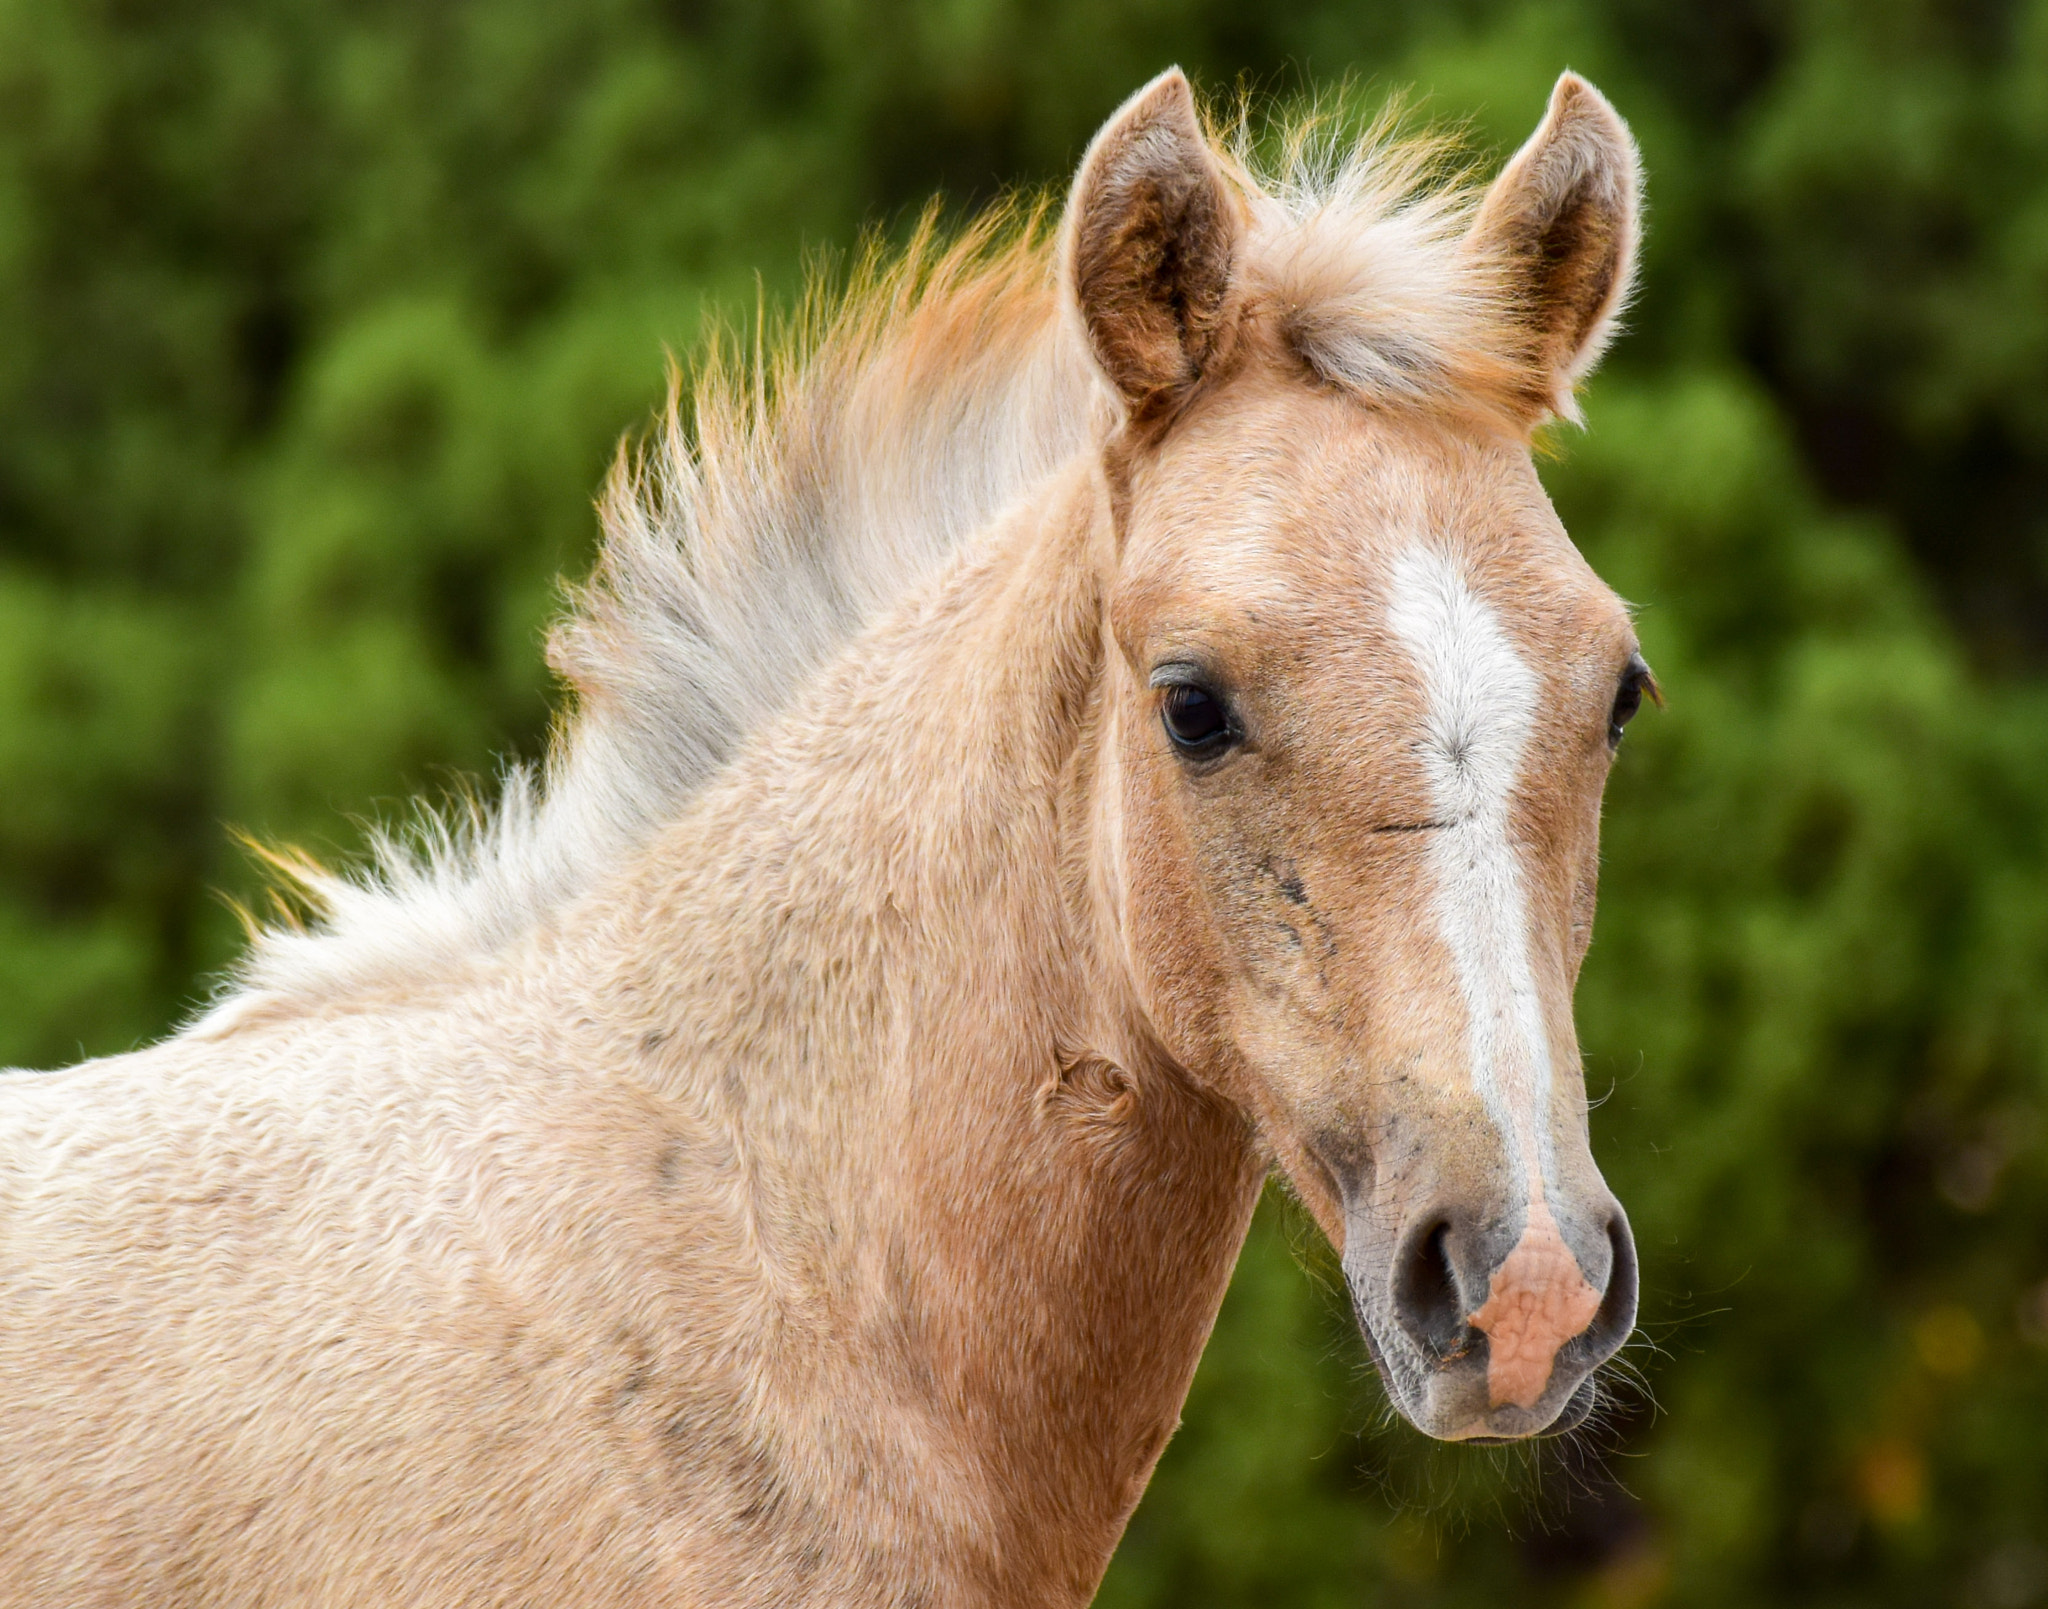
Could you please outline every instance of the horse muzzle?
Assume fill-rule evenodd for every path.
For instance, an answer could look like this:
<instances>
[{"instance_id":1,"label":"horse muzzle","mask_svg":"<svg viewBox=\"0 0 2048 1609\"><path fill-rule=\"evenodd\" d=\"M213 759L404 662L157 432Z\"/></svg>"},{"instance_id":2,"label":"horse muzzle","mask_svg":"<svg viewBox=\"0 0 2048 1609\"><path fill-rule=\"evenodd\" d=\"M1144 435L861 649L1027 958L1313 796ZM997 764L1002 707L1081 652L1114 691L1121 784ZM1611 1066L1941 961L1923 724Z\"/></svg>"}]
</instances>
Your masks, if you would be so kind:
<instances>
[{"instance_id":1,"label":"horse muzzle","mask_svg":"<svg viewBox=\"0 0 2048 1609\"><path fill-rule=\"evenodd\" d=\"M1597 1399L1592 1374L1617 1351L1633 1330L1637 1299L1637 1269L1632 1237L1620 1204L1602 1189L1596 1198L1567 1206L1561 1215L1539 1194L1518 1213L1484 1212L1458 1201L1432 1200L1407 1215L1393 1235L1373 1232L1384 1215L1347 1209L1345 1271L1362 1330L1394 1404L1417 1428L1439 1439L1485 1443L1564 1433L1585 1420Z\"/></svg>"}]
</instances>

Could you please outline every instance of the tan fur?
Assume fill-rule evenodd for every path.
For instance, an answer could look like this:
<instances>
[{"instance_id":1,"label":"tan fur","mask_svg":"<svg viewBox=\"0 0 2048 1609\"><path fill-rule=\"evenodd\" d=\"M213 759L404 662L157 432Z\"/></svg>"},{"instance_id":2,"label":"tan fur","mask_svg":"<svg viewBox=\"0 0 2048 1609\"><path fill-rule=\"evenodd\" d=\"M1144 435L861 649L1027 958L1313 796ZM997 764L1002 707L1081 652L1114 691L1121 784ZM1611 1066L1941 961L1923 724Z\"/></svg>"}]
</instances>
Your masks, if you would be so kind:
<instances>
[{"instance_id":1,"label":"tan fur","mask_svg":"<svg viewBox=\"0 0 2048 1609\"><path fill-rule=\"evenodd\" d=\"M878 284L765 401L700 400L694 452L674 423L642 477L614 487L605 568L557 652L581 699L545 800L523 793L476 844L378 887L316 879L331 925L267 943L245 986L197 1030L140 1054L7 1081L0 1121L0 1604L1078 1605L1088 1599L1174 1423L1267 1167L1281 1164L1366 1287L1380 1234L1432 1190L1515 1209L1461 1060L1466 1031L1420 873L1420 788L1412 748L1421 691L1383 623L1388 566L1416 538L1448 545L1542 676L1543 717L1514 807L1556 1083L1556 1223L1600 1210L1569 1018L1594 876L1607 701L1633 643L1625 612L1571 549L1533 476L1527 443L1526 304L1500 301L1492 356L1468 348L1501 263L1446 286L1443 325L1405 330L1400 385L1330 384L1302 332L1367 348L1374 336L1278 299L1286 203L1239 187L1158 209L1156 177L1078 191L1066 291L1041 244L967 250ZM1168 752L1149 675L1162 653L1204 653L1242 700L1254 742L1199 777ZM1230 267L1212 302L1084 244L1192 228L1214 248L1172 260ZM1177 76L1142 91L1094 155L1169 112L1162 164L1231 187L1226 158L1193 161ZM1574 1380L1437 1434L1523 1434L1559 1413ZM1425 229L1409 245L1454 276L1482 247ZM1427 1411L1379 1339L1397 1403Z\"/></svg>"}]
</instances>

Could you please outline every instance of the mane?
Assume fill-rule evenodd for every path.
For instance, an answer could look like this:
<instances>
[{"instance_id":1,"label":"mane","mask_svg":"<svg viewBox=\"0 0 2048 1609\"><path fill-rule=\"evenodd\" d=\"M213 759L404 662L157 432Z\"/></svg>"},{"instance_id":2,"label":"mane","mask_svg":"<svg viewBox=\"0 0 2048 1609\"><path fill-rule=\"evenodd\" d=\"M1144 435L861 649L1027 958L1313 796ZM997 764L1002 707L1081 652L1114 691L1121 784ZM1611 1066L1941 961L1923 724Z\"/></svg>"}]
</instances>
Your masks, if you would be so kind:
<instances>
[{"instance_id":1,"label":"mane","mask_svg":"<svg viewBox=\"0 0 2048 1609\"><path fill-rule=\"evenodd\" d=\"M868 248L840 288L816 272L795 314L747 351L728 335L712 338L689 381L672 373L667 404L643 446L621 450L601 497L601 557L549 639L548 662L571 692L542 766L511 765L493 807L471 800L373 834L367 865L334 871L295 851L258 850L280 880L279 908L306 916L251 928L250 952L192 1032L218 1034L267 1007L305 1006L414 981L488 958L576 899L666 825L842 649L966 542L1116 428L1116 408L1061 300L1050 202L1013 199L994 206L946 242L930 209L905 249ZM1311 111L1254 140L1243 117L1215 152L1245 200L1249 227L1237 266L1313 374L1375 403L1508 417L1530 386L1525 340L1497 273L1463 244L1479 195L1468 174L1448 168L1444 138L1399 136L1386 116L1355 137Z\"/></svg>"}]
</instances>

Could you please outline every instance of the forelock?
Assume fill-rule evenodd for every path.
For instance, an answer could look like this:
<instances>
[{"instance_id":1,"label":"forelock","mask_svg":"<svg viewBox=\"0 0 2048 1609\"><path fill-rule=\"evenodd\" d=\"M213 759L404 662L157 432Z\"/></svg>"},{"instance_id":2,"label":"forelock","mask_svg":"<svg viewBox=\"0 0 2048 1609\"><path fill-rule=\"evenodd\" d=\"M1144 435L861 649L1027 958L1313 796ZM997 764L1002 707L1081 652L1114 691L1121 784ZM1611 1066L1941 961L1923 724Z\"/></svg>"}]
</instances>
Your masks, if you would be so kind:
<instances>
[{"instance_id":1,"label":"forelock","mask_svg":"<svg viewBox=\"0 0 2048 1609\"><path fill-rule=\"evenodd\" d=\"M1246 306L1268 315L1283 346L1316 377L1370 402L1490 417L1520 428L1542 388L1530 343L1498 261L1471 248L1468 232L1483 190L1456 160L1456 144L1442 135L1400 135L1393 113L1348 138L1334 121L1309 112L1256 143L1241 130L1228 149L1230 170L1246 199L1249 227L1239 260Z\"/></svg>"}]
</instances>

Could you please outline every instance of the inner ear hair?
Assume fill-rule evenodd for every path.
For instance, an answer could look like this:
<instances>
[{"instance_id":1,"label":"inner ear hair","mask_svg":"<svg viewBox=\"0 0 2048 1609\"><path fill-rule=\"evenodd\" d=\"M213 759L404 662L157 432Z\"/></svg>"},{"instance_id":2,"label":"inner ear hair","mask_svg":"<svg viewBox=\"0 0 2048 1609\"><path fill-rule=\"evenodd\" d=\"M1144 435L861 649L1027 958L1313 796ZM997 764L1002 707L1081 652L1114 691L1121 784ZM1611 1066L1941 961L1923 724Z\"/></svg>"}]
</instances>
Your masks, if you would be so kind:
<instances>
[{"instance_id":1,"label":"inner ear hair","mask_svg":"<svg viewBox=\"0 0 2048 1609\"><path fill-rule=\"evenodd\" d=\"M1635 144L1623 120L1589 82L1568 71L1556 82L1543 123L1490 187L1472 227L1473 244L1497 263L1527 334L1542 406L1577 422L1574 388L1594 367L1609 340L1632 285L1639 232L1639 160Z\"/></svg>"},{"instance_id":2,"label":"inner ear hair","mask_svg":"<svg viewBox=\"0 0 2048 1609\"><path fill-rule=\"evenodd\" d=\"M1188 80L1174 68L1144 87L1111 118L1091 145L1077 176L1067 212L1063 246L1065 282L1098 364L1135 417L1154 413L1185 395L1215 354L1224 319L1239 224L1236 202L1204 134Z\"/></svg>"}]
</instances>

